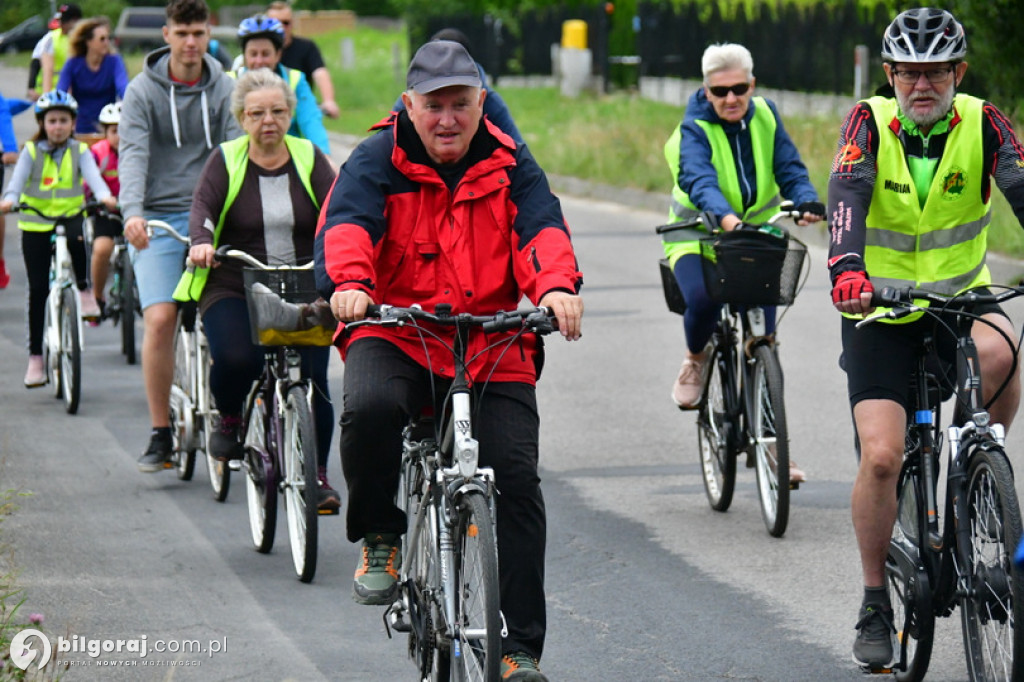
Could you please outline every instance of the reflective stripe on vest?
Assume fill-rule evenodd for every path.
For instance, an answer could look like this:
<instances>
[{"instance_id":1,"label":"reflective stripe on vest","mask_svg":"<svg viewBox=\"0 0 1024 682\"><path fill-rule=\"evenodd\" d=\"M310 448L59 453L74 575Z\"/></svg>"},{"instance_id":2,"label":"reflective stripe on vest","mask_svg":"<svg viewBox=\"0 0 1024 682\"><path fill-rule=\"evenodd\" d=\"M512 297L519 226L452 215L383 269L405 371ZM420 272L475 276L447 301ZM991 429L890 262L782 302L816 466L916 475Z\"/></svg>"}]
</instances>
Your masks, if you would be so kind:
<instances>
[{"instance_id":1,"label":"reflective stripe on vest","mask_svg":"<svg viewBox=\"0 0 1024 682\"><path fill-rule=\"evenodd\" d=\"M771 216L781 201L778 186L774 178L774 145L777 122L766 101L760 97L752 97L751 101L754 111L749 126L757 183L757 195L752 206L744 212L736 159L722 126L702 120L695 121L704 131L711 147L711 162L717 171L719 188L735 213L745 222L762 222ZM674 132L665 145L664 152L673 177L672 198L668 219L670 223L690 219L700 214L699 210L678 184L680 161L681 125ZM680 257L689 253L699 253L699 243L695 241L664 242L665 252L672 268Z\"/></svg>"},{"instance_id":2,"label":"reflective stripe on vest","mask_svg":"<svg viewBox=\"0 0 1024 682\"><path fill-rule=\"evenodd\" d=\"M20 201L50 215L61 215L70 214L80 208L84 198L84 190L80 175L79 156L89 150L82 142L73 142L65 148L59 169L54 161L51 154L40 151L35 142L28 141L24 144L33 161L28 179L21 195ZM22 230L36 232L45 232L53 229L53 222L29 212L19 213L18 226Z\"/></svg>"},{"instance_id":3,"label":"reflective stripe on vest","mask_svg":"<svg viewBox=\"0 0 1024 682\"><path fill-rule=\"evenodd\" d=\"M213 245L216 249L220 243L220 238L227 213L237 197L244 180L249 159L248 154L249 135L243 135L220 145L224 157L228 178L228 187L223 208L213 234ZM284 139L299 178L318 211L320 206L312 187L310 180L315 160L314 146L310 141L286 135ZM174 292L173 299L180 301L199 301L209 275L209 268L196 268L184 272Z\"/></svg>"},{"instance_id":4,"label":"reflective stripe on vest","mask_svg":"<svg viewBox=\"0 0 1024 682\"><path fill-rule=\"evenodd\" d=\"M865 260L867 270L875 287L920 287L950 296L970 287L988 284L992 281L986 263L987 231L991 218L990 200L982 200L981 183L987 171L983 166L982 100L966 95L955 95L954 107L961 120L950 131L923 204L919 195L898 136L887 123L896 117L898 105L895 99L876 97L866 100L879 124L878 172L867 217ZM915 315L891 322L908 322L920 316Z\"/></svg>"}]
</instances>

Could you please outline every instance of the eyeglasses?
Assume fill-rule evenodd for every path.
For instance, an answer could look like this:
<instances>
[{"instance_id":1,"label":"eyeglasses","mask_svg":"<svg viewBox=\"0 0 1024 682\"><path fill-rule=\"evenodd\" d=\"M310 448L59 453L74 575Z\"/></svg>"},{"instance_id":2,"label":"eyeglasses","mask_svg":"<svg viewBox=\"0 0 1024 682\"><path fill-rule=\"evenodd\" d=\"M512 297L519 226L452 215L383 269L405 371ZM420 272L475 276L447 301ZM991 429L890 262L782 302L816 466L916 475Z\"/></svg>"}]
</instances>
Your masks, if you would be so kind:
<instances>
[{"instance_id":1,"label":"eyeglasses","mask_svg":"<svg viewBox=\"0 0 1024 682\"><path fill-rule=\"evenodd\" d=\"M257 123L262 122L268 113L277 121L288 121L291 117L291 111L285 108L275 108L268 111L260 109L246 111L245 115L250 122Z\"/></svg>"},{"instance_id":2,"label":"eyeglasses","mask_svg":"<svg viewBox=\"0 0 1024 682\"><path fill-rule=\"evenodd\" d=\"M908 85L916 84L923 74L929 83L935 84L945 82L954 69L953 65L944 67L927 70L905 70L893 68L891 71L894 77L902 83Z\"/></svg>"},{"instance_id":3,"label":"eyeglasses","mask_svg":"<svg viewBox=\"0 0 1024 682\"><path fill-rule=\"evenodd\" d=\"M731 92L738 96L741 96L747 93L750 87L749 83L745 82L727 86L708 86L708 90L716 97L721 98L725 98Z\"/></svg>"},{"instance_id":4,"label":"eyeglasses","mask_svg":"<svg viewBox=\"0 0 1024 682\"><path fill-rule=\"evenodd\" d=\"M291 20L280 20L280 23L284 26L288 26L292 24Z\"/></svg>"}]
</instances>

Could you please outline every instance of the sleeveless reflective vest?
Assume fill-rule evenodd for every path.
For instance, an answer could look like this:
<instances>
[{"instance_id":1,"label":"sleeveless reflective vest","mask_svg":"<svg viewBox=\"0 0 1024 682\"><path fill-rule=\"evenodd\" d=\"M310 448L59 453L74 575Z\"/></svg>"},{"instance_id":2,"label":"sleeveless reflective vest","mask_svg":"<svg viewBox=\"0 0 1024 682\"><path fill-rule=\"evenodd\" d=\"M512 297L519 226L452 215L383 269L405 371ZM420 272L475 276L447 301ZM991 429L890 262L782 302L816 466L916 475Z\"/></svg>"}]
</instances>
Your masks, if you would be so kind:
<instances>
[{"instance_id":1,"label":"sleeveless reflective vest","mask_svg":"<svg viewBox=\"0 0 1024 682\"><path fill-rule=\"evenodd\" d=\"M19 200L49 215L62 215L71 213L80 208L84 199L84 190L79 167L79 157L88 150L86 144L72 140L65 149L58 169L51 154L40 151L34 141L26 141L25 148L33 161L28 179ZM18 227L24 231L43 232L54 229L53 222L27 211L19 213Z\"/></svg>"},{"instance_id":2,"label":"sleeveless reflective vest","mask_svg":"<svg viewBox=\"0 0 1024 682\"><path fill-rule=\"evenodd\" d=\"M777 122L766 101L760 97L751 97L755 112L749 124L757 184L757 195L753 205L747 210L743 209L739 175L737 171L736 160L728 139L721 125L702 120L695 120L707 136L711 149L711 162L717 172L719 188L734 211L745 222L762 222L771 216L780 202L779 189L774 177L774 142ZM691 219L699 215L700 211L678 184L680 165L681 126L677 126L673 134L665 144L664 151L674 182L668 220L670 223ZM664 242L665 252L672 268L681 256L691 253L699 253L699 241ZM666 238L671 238L672 233L666 233Z\"/></svg>"},{"instance_id":3,"label":"sleeveless reflective vest","mask_svg":"<svg viewBox=\"0 0 1024 682\"><path fill-rule=\"evenodd\" d=\"M53 64L53 77L51 89L55 89L59 81L62 68L67 59L70 43L68 35L64 34L59 27L50 31L52 39L54 63ZM40 71L37 75L34 88L39 91L42 86L42 72Z\"/></svg>"},{"instance_id":4,"label":"sleeveless reflective vest","mask_svg":"<svg viewBox=\"0 0 1024 682\"><path fill-rule=\"evenodd\" d=\"M226 216L238 195L245 176L249 160L248 153L249 135L243 135L235 139L221 144L228 177L228 187L223 208L216 224L213 236L213 245L215 249L218 245ZM310 180L315 159L314 145L307 140L286 135L284 139L300 180L318 210L320 205L316 198ZM173 294L173 298L178 301L199 301L209 275L209 268L191 268L184 272Z\"/></svg>"},{"instance_id":5,"label":"sleeveless reflective vest","mask_svg":"<svg viewBox=\"0 0 1024 682\"><path fill-rule=\"evenodd\" d=\"M98 142L91 147L91 151L96 158L98 167L102 176L111 192L115 196L119 195L118 151L113 149L108 141L104 139Z\"/></svg>"},{"instance_id":6,"label":"sleeveless reflective vest","mask_svg":"<svg viewBox=\"0 0 1024 682\"><path fill-rule=\"evenodd\" d=\"M991 283L986 261L988 227L991 217L991 202L982 198L981 183L988 170L983 165L982 100L966 95L956 95L954 99L955 112L962 119L950 130L942 156L937 165L926 197L921 201L900 140L889 124L896 116L899 107L895 99L875 97L866 100L878 124L879 142L877 157L878 172L866 221L865 265L875 287L917 287L951 295L970 287ZM917 318L919 314L893 322L907 322Z\"/></svg>"}]
</instances>

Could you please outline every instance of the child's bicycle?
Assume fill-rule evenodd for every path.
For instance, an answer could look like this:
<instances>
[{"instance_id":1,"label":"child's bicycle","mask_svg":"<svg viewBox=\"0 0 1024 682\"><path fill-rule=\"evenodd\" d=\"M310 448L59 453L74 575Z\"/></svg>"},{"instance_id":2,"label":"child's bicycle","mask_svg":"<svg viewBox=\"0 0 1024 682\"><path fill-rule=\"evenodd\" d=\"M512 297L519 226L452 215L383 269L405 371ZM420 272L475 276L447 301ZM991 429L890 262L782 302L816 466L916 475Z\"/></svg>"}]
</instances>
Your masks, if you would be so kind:
<instances>
[{"instance_id":1,"label":"child's bicycle","mask_svg":"<svg viewBox=\"0 0 1024 682\"><path fill-rule=\"evenodd\" d=\"M789 443L784 398L782 367L778 359L776 334L766 335L765 305L791 305L799 290L807 246L773 224L782 217L801 217L787 201L765 225L750 225L730 232L694 233L703 223L702 217L657 227L656 232L671 241L674 231L700 239L704 281L712 301L723 303L707 356L708 370L706 374L697 419L699 454L705 490L711 508L725 512L733 502L738 455L745 453L747 466L755 468L762 516L769 535L780 538L787 529L791 489L799 485L790 481ZM662 280L670 310L682 314L686 306L672 271L662 260Z\"/></svg>"},{"instance_id":2,"label":"child's bicycle","mask_svg":"<svg viewBox=\"0 0 1024 682\"><path fill-rule=\"evenodd\" d=\"M78 409L81 395L83 338L79 296L68 247L65 221L102 209L102 204L89 202L66 214L54 216L44 214L33 206L23 203L12 208L12 212L31 212L46 220L54 222L54 233L50 267L50 287L46 302L43 353L48 382L53 388L55 398L62 398L67 414L75 414Z\"/></svg>"}]
</instances>

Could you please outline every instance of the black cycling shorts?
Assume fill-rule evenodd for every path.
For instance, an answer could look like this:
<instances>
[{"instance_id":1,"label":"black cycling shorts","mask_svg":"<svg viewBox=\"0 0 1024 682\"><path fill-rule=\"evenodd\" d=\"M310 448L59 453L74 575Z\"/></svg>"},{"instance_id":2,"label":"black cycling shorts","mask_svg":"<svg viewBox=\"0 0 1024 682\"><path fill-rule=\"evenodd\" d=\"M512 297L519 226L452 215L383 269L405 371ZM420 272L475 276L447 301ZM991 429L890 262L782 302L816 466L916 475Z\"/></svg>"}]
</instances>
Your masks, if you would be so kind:
<instances>
[{"instance_id":1,"label":"black cycling shorts","mask_svg":"<svg viewBox=\"0 0 1024 682\"><path fill-rule=\"evenodd\" d=\"M929 370L939 378L944 394L949 396L955 377L956 342L952 332L948 330L931 315L925 315L913 322L902 324L875 322L859 329L854 326L859 321L844 317L842 321L842 339L843 351L839 363L847 375L849 401L852 407L862 400L873 399L886 399L895 401L910 409L913 401L910 392L910 382L916 367L917 353L923 334L929 331L933 334L936 357L930 362ZM975 311L978 315L994 313L1008 317L998 304L985 304ZM949 314L944 320L953 328L954 317Z\"/></svg>"},{"instance_id":2,"label":"black cycling shorts","mask_svg":"<svg viewBox=\"0 0 1024 682\"><path fill-rule=\"evenodd\" d=\"M108 237L113 238L123 234L123 226L120 221L104 216L97 215L93 217L92 225L93 233L93 238L100 237Z\"/></svg>"}]
</instances>

